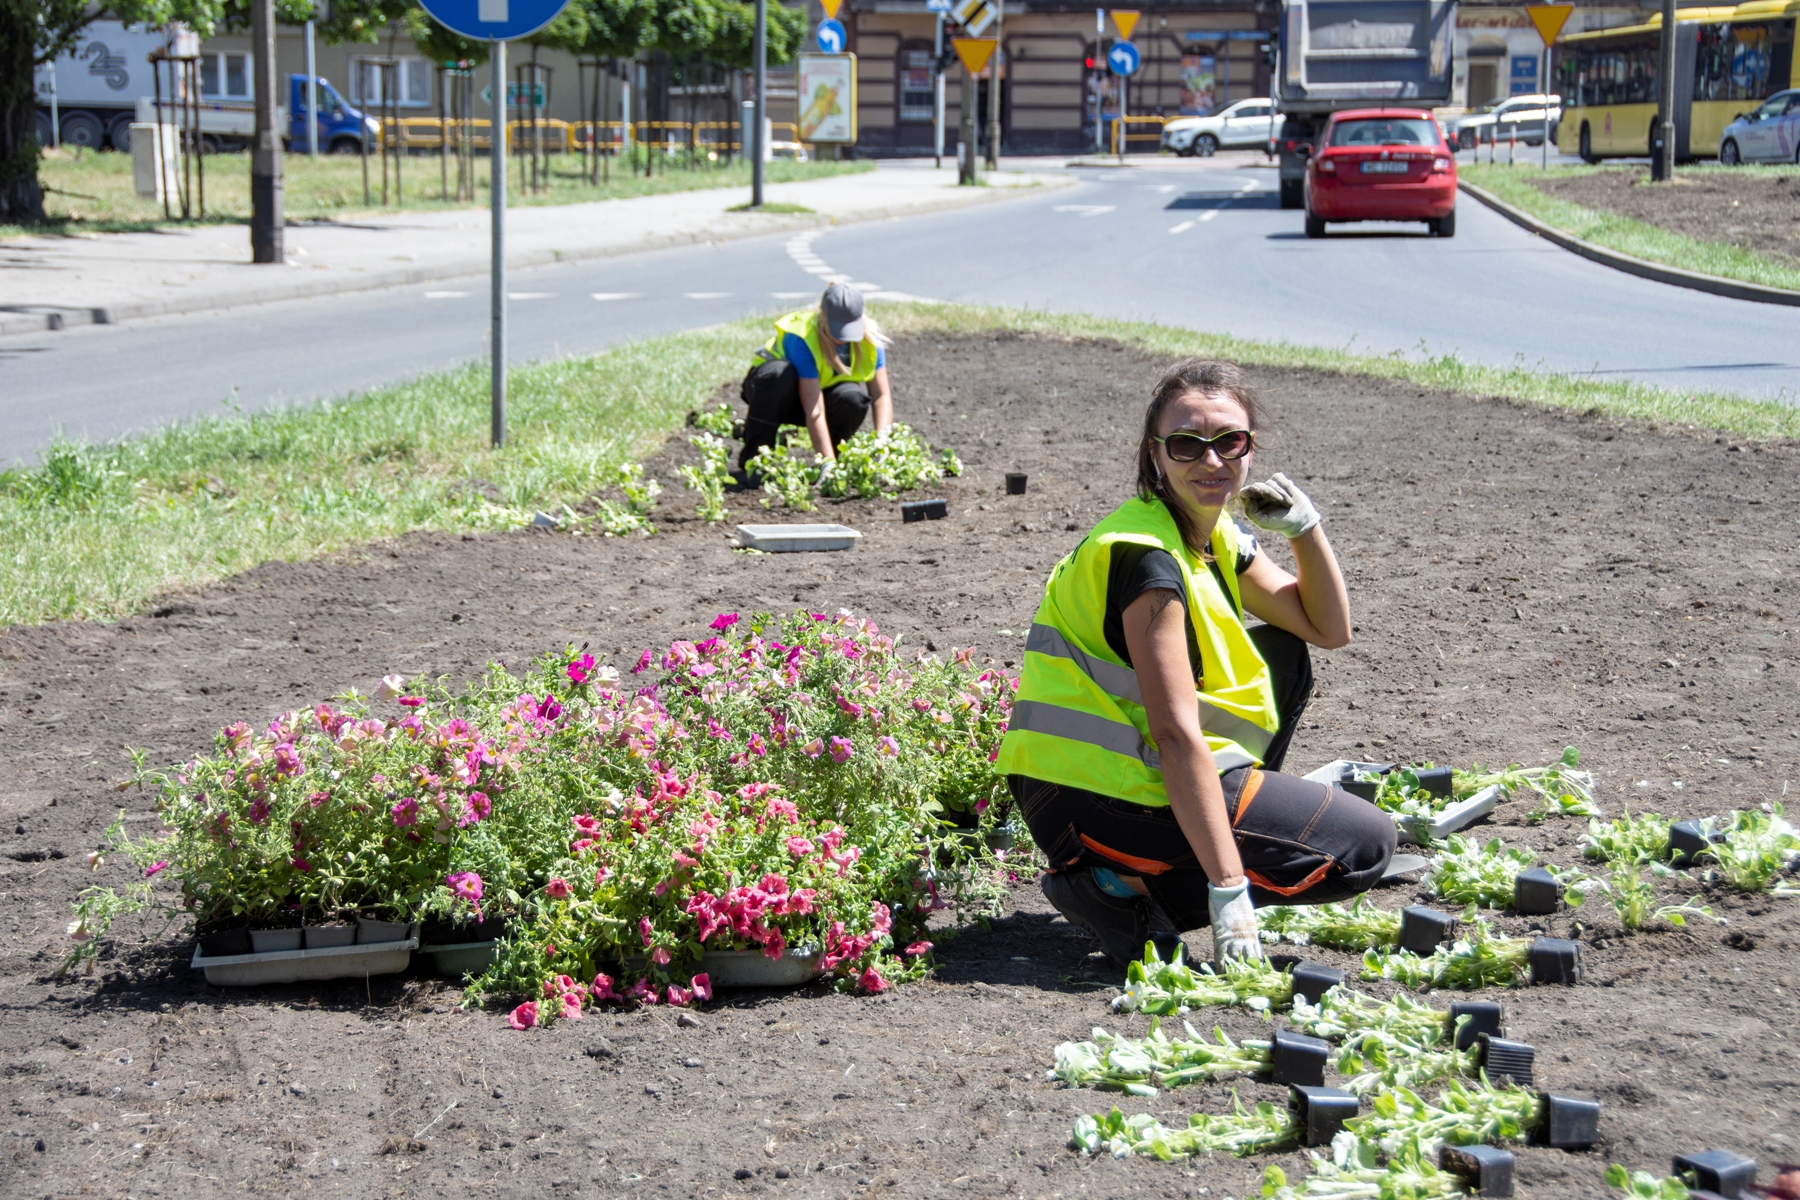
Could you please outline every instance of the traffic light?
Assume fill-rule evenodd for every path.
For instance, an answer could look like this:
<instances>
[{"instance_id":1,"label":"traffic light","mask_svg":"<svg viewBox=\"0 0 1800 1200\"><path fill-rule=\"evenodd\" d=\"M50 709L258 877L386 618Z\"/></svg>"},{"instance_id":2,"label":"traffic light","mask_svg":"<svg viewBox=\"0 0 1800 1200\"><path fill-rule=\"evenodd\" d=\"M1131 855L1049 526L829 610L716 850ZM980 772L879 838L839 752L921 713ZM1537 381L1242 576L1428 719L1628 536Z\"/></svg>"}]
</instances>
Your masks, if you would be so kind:
<instances>
[{"instance_id":1,"label":"traffic light","mask_svg":"<svg viewBox=\"0 0 1800 1200\"><path fill-rule=\"evenodd\" d=\"M1085 68L1089 71L1094 70L1096 63L1095 59L1091 54L1085 58L1084 62Z\"/></svg>"}]
</instances>

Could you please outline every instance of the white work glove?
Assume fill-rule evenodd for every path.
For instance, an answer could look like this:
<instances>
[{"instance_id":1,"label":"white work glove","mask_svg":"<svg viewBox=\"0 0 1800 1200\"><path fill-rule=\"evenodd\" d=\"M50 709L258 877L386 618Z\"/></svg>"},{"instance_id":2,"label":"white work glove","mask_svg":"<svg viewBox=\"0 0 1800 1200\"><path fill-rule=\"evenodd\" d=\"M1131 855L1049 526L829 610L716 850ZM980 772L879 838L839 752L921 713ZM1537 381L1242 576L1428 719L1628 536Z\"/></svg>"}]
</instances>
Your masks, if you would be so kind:
<instances>
[{"instance_id":1,"label":"white work glove","mask_svg":"<svg viewBox=\"0 0 1800 1200\"><path fill-rule=\"evenodd\" d=\"M1293 539L1303 535L1319 523L1321 517L1309 497L1283 474L1277 473L1270 480L1245 486L1239 494L1245 516L1259 528Z\"/></svg>"},{"instance_id":2,"label":"white work glove","mask_svg":"<svg viewBox=\"0 0 1800 1200\"><path fill-rule=\"evenodd\" d=\"M1263 956L1255 910L1249 894L1249 884L1247 880L1230 888L1208 884L1208 895L1214 944L1214 962L1230 959L1259 958Z\"/></svg>"}]
</instances>

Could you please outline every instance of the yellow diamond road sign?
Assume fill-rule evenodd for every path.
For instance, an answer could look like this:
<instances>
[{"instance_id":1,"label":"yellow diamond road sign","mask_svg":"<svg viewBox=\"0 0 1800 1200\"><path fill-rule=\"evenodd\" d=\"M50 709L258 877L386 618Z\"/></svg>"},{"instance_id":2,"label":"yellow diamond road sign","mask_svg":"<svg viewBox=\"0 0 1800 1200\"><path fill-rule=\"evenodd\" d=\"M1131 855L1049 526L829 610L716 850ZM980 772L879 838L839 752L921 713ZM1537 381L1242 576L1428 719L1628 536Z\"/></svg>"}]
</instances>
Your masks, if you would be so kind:
<instances>
[{"instance_id":1,"label":"yellow diamond road sign","mask_svg":"<svg viewBox=\"0 0 1800 1200\"><path fill-rule=\"evenodd\" d=\"M997 46L997 39L955 38L953 43L956 53L971 76L978 75L985 68Z\"/></svg>"},{"instance_id":2,"label":"yellow diamond road sign","mask_svg":"<svg viewBox=\"0 0 1800 1200\"><path fill-rule=\"evenodd\" d=\"M1526 7L1526 12L1546 46L1553 44L1556 40L1567 19L1574 12L1575 5L1570 3L1530 5Z\"/></svg>"},{"instance_id":3,"label":"yellow diamond road sign","mask_svg":"<svg viewBox=\"0 0 1800 1200\"><path fill-rule=\"evenodd\" d=\"M998 4L985 0L958 0L951 15L969 37L980 37L999 17Z\"/></svg>"},{"instance_id":4,"label":"yellow diamond road sign","mask_svg":"<svg viewBox=\"0 0 1800 1200\"><path fill-rule=\"evenodd\" d=\"M843 1L841 0L820 0L823 9L826 17L830 19L835 19Z\"/></svg>"},{"instance_id":5,"label":"yellow diamond road sign","mask_svg":"<svg viewBox=\"0 0 1800 1200\"><path fill-rule=\"evenodd\" d=\"M1140 17L1141 13L1135 10L1112 10L1111 16L1123 39L1129 41Z\"/></svg>"}]
</instances>

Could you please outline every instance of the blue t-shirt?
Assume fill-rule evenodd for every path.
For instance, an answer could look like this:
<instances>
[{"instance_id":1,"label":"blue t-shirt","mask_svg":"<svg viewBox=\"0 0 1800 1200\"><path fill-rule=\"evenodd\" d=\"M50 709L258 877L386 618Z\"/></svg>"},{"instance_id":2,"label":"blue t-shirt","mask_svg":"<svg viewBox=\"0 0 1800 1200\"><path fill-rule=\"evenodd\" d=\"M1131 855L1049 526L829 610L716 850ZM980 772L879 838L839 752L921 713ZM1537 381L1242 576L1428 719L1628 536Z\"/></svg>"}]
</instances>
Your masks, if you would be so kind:
<instances>
[{"instance_id":1,"label":"blue t-shirt","mask_svg":"<svg viewBox=\"0 0 1800 1200\"><path fill-rule=\"evenodd\" d=\"M814 356L803 338L793 333L784 333L782 345L783 357L794 366L799 377L805 379L820 379L820 372ZM878 347L876 359L876 369L885 368L885 348Z\"/></svg>"}]
</instances>

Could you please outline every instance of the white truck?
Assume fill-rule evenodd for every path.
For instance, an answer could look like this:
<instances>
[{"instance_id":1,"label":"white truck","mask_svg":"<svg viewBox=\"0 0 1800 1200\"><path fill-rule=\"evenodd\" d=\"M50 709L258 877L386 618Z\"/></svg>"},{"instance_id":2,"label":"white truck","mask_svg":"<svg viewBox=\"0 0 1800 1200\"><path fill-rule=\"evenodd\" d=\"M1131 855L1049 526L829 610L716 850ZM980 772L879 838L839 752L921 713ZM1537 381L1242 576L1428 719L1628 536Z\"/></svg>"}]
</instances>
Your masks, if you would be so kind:
<instances>
[{"instance_id":1,"label":"white truck","mask_svg":"<svg viewBox=\"0 0 1800 1200\"><path fill-rule=\"evenodd\" d=\"M169 69L152 63L150 57L169 41L169 33L103 20L89 25L72 51L39 68L35 76L39 143L128 150L131 124L158 122L184 128L187 119L170 93ZM201 86L199 126L201 145L208 152L248 145L255 131L248 53L207 53L199 59ZM157 83L152 71L161 71L163 111L156 113ZM285 107L278 109L276 128L286 129L288 117Z\"/></svg>"},{"instance_id":2,"label":"white truck","mask_svg":"<svg viewBox=\"0 0 1800 1200\"><path fill-rule=\"evenodd\" d=\"M1283 209L1303 207L1305 167L1320 133L1333 111L1390 106L1433 109L1450 101L1454 76L1454 40L1457 0L1283 0L1274 91L1280 126L1273 139L1279 156L1280 200Z\"/></svg>"}]
</instances>

